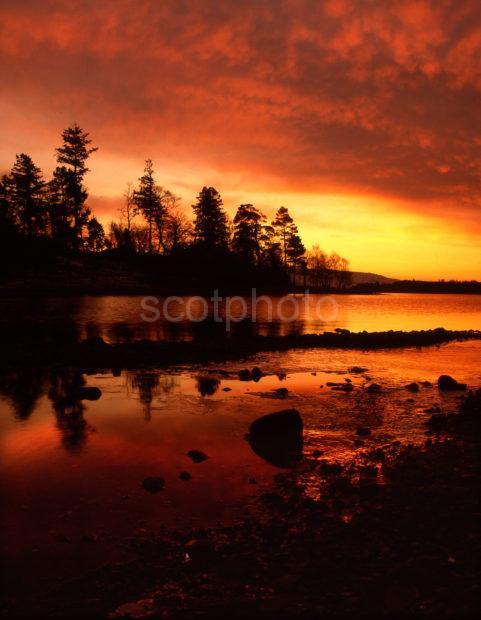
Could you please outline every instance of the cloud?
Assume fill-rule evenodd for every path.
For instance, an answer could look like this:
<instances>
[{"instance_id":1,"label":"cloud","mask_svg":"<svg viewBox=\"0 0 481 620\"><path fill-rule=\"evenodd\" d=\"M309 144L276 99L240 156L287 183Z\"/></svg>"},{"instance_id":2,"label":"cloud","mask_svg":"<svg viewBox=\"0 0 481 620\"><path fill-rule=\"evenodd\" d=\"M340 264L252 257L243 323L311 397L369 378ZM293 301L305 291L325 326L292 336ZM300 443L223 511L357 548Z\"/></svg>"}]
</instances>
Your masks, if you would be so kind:
<instances>
[{"instance_id":1,"label":"cloud","mask_svg":"<svg viewBox=\"0 0 481 620\"><path fill-rule=\"evenodd\" d=\"M3 0L0 42L4 103L0 110L4 117L13 109L18 122L5 124L6 143L17 148L20 133L28 150L42 148L48 135L54 146L61 126L76 119L93 134L103 153L112 158L115 153L137 162L151 155L160 165L188 169L199 166L264 190L377 195L404 201L406 208L451 220L480 232L481 164L481 6L477 0L368 0L361 2L350 0L193 0L139 0L134 3L127 0L47 0L43 2ZM127 179L118 177L119 194Z\"/></svg>"}]
</instances>

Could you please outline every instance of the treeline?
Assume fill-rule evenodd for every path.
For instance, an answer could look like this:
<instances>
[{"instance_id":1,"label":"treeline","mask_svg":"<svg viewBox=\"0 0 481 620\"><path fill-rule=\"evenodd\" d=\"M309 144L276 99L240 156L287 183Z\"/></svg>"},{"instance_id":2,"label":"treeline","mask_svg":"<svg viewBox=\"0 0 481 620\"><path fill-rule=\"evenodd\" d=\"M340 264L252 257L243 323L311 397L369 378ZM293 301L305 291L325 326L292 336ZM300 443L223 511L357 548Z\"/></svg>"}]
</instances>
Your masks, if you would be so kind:
<instances>
[{"instance_id":1,"label":"treeline","mask_svg":"<svg viewBox=\"0 0 481 620\"><path fill-rule=\"evenodd\" d=\"M352 288L352 292L357 293L405 293L460 294L481 294L481 282L473 280L469 281L444 280L436 281L401 280L391 283L382 284L378 283L370 283L358 284Z\"/></svg>"},{"instance_id":2,"label":"treeline","mask_svg":"<svg viewBox=\"0 0 481 620\"><path fill-rule=\"evenodd\" d=\"M153 162L147 158L143 174L136 185L128 184L123 199L119 221L111 222L106 232L87 206L88 192L84 181L89 157L96 151L88 134L76 124L62 132L62 143L56 150L57 166L48 181L28 154L19 153L9 174L4 174L0 181L0 223L2 239L9 239L9 246L16 237L32 245L47 240L67 253L102 252L133 260L140 256L163 257L162 266L171 273L186 270L200 277L208 270L211 277L218 270L235 277L241 274L246 281L254 275L267 281L309 285L315 288L346 288L350 282L348 261L334 253L327 255L317 245L307 252L293 218L286 207L280 207L271 223L253 204L241 204L231 221L224 209L221 195L214 187L203 187L193 205L193 219L189 221L181 208L180 197L156 183Z\"/></svg>"}]
</instances>

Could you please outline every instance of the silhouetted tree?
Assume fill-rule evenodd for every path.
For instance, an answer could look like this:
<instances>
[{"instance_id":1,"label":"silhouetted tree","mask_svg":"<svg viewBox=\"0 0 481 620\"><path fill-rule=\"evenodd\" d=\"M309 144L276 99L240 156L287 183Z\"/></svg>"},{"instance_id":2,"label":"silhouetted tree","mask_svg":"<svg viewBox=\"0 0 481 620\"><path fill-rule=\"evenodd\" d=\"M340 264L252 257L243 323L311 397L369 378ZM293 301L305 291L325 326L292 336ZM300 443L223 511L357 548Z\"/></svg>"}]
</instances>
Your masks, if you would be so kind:
<instances>
[{"instance_id":1,"label":"silhouetted tree","mask_svg":"<svg viewBox=\"0 0 481 620\"><path fill-rule=\"evenodd\" d=\"M259 265L260 261L262 230L262 225L266 218L260 211L251 204L242 204L239 207L233 221L233 231L232 248L248 265Z\"/></svg>"},{"instance_id":2,"label":"silhouetted tree","mask_svg":"<svg viewBox=\"0 0 481 620\"><path fill-rule=\"evenodd\" d=\"M94 252L100 251L104 249L105 245L105 237L104 230L102 226L94 216L88 221L87 226L87 231L88 233L86 241L86 247L89 251Z\"/></svg>"},{"instance_id":3,"label":"silhouetted tree","mask_svg":"<svg viewBox=\"0 0 481 620\"><path fill-rule=\"evenodd\" d=\"M154 175L153 163L151 159L147 159L145 163L144 173L140 180L139 190L134 191L133 200L136 207L136 212L141 213L147 222L149 233L149 252L151 255L153 248L153 230L155 220L161 217L162 206L159 199L159 195L155 184Z\"/></svg>"},{"instance_id":4,"label":"silhouetted tree","mask_svg":"<svg viewBox=\"0 0 481 620\"><path fill-rule=\"evenodd\" d=\"M7 181L11 214L19 232L30 237L45 235L47 222L45 199L45 183L41 171L27 154L22 153L16 156L16 160Z\"/></svg>"},{"instance_id":5,"label":"silhouetted tree","mask_svg":"<svg viewBox=\"0 0 481 620\"><path fill-rule=\"evenodd\" d=\"M296 269L302 260L305 254L306 250L299 235L297 234L290 234L287 245L287 256L288 262L292 270L292 281L295 285L296 273Z\"/></svg>"},{"instance_id":6,"label":"silhouetted tree","mask_svg":"<svg viewBox=\"0 0 481 620\"><path fill-rule=\"evenodd\" d=\"M215 188L204 186L198 196L197 201L193 206L195 216L194 223L194 237L195 243L202 245L208 249L219 247L227 248L229 237L229 231L227 215L222 207L223 203L220 195Z\"/></svg>"},{"instance_id":7,"label":"silhouetted tree","mask_svg":"<svg viewBox=\"0 0 481 620\"><path fill-rule=\"evenodd\" d=\"M89 219L90 211L85 204L89 194L83 184L84 176L89 170L86 165L89 157L93 152L98 151L97 147L89 147L92 142L87 133L82 130L79 125L75 124L62 132L63 145L56 149L58 163L63 165L58 168L54 174L62 189L62 196L63 200L62 209L66 212L64 216L67 220L72 231L71 239L74 249L82 248L83 230Z\"/></svg>"},{"instance_id":8,"label":"silhouetted tree","mask_svg":"<svg viewBox=\"0 0 481 620\"><path fill-rule=\"evenodd\" d=\"M292 218L289 213L287 208L281 206L276 213L275 218L271 224L276 233L282 252L284 266L287 266L288 258L288 249L291 237L298 232L297 228L294 223Z\"/></svg>"},{"instance_id":9,"label":"silhouetted tree","mask_svg":"<svg viewBox=\"0 0 481 620\"><path fill-rule=\"evenodd\" d=\"M124 205L120 209L121 220L126 222L126 228L130 233L132 222L135 216L135 205L134 194L135 194L132 183L128 182L123 194L124 200Z\"/></svg>"}]
</instances>

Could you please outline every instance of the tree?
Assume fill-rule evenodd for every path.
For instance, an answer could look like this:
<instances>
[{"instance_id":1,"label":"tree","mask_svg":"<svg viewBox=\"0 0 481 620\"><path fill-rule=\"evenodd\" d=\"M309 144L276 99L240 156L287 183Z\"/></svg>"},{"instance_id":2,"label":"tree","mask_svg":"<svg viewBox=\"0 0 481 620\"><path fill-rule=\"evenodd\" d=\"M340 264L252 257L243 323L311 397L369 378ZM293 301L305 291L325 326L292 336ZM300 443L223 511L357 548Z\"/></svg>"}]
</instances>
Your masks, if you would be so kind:
<instances>
[{"instance_id":1,"label":"tree","mask_svg":"<svg viewBox=\"0 0 481 620\"><path fill-rule=\"evenodd\" d=\"M227 247L229 238L229 231L227 215L222 207L223 203L220 195L215 188L204 186L198 196L197 201L193 206L195 216L194 225L194 238L196 243L204 246L209 249L217 247Z\"/></svg>"},{"instance_id":2,"label":"tree","mask_svg":"<svg viewBox=\"0 0 481 620\"><path fill-rule=\"evenodd\" d=\"M191 223L183 213L177 208L170 211L168 223L167 236L167 244L170 253L174 253L188 244L192 238L193 231Z\"/></svg>"},{"instance_id":3,"label":"tree","mask_svg":"<svg viewBox=\"0 0 481 620\"><path fill-rule=\"evenodd\" d=\"M19 232L30 237L40 236L46 234L47 221L45 203L45 182L41 171L27 154L22 153L16 156L16 160L9 176L8 189L10 196L10 209Z\"/></svg>"},{"instance_id":4,"label":"tree","mask_svg":"<svg viewBox=\"0 0 481 620\"><path fill-rule=\"evenodd\" d=\"M124 205L120 209L121 219L126 222L126 227L127 231L130 231L132 223L132 221L135 216L135 205L134 194L135 194L132 183L128 182L123 195L124 199Z\"/></svg>"},{"instance_id":5,"label":"tree","mask_svg":"<svg viewBox=\"0 0 481 620\"><path fill-rule=\"evenodd\" d=\"M289 237L287 247L286 253L287 253L288 262L292 269L292 281L295 285L296 274L296 270L297 266L301 263L306 251L306 250L299 235L297 234L291 234Z\"/></svg>"},{"instance_id":6,"label":"tree","mask_svg":"<svg viewBox=\"0 0 481 620\"><path fill-rule=\"evenodd\" d=\"M90 213L85 204L89 194L83 184L84 176L89 170L86 165L89 157L92 153L98 150L98 148L89 146L92 142L88 133L84 132L76 123L75 124L62 132L63 145L56 149L58 163L64 165L57 169L57 176L63 176L64 193L62 206L66 213L66 218L72 230L72 242L74 249L78 249L82 246L83 230L87 223Z\"/></svg>"},{"instance_id":7,"label":"tree","mask_svg":"<svg viewBox=\"0 0 481 620\"><path fill-rule=\"evenodd\" d=\"M239 206L233 222L234 228L232 246L235 253L242 257L245 262L250 265L260 265L260 260L262 229L262 225L266 218L260 211L251 204L243 204Z\"/></svg>"},{"instance_id":8,"label":"tree","mask_svg":"<svg viewBox=\"0 0 481 620\"><path fill-rule=\"evenodd\" d=\"M282 206L277 210L275 217L271 224L276 233L282 251L284 267L287 267L288 257L288 248L291 236L298 233L297 227L295 225L292 218L289 213L287 208Z\"/></svg>"},{"instance_id":9,"label":"tree","mask_svg":"<svg viewBox=\"0 0 481 620\"><path fill-rule=\"evenodd\" d=\"M133 200L136 207L136 213L141 213L147 222L149 231L149 253L152 254L153 244L153 230L155 220L161 217L160 211L162 210L162 206L160 202L158 191L155 184L154 175L153 163L151 159L147 159L145 163L144 174L139 180L140 182L139 189L134 191Z\"/></svg>"},{"instance_id":10,"label":"tree","mask_svg":"<svg viewBox=\"0 0 481 620\"><path fill-rule=\"evenodd\" d=\"M320 288L326 286L327 264L327 255L317 244L312 247L307 256L307 266L310 272L312 279L313 286Z\"/></svg>"},{"instance_id":11,"label":"tree","mask_svg":"<svg viewBox=\"0 0 481 620\"><path fill-rule=\"evenodd\" d=\"M86 249L92 252L97 252L103 250L105 247L105 235L103 227L94 216L87 222L87 231L88 233L86 241Z\"/></svg>"}]
</instances>

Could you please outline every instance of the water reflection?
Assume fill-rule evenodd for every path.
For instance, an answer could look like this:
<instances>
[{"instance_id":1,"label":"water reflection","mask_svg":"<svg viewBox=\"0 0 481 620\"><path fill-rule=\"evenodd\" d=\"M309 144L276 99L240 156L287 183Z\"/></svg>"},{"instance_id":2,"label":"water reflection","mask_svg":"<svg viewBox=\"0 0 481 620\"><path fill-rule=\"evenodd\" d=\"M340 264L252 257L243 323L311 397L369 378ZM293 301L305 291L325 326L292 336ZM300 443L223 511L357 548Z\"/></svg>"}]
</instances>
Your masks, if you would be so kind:
<instances>
[{"instance_id":1,"label":"water reflection","mask_svg":"<svg viewBox=\"0 0 481 620\"><path fill-rule=\"evenodd\" d=\"M88 433L93 431L84 418L84 405L78 397L78 389L86 384L82 374L78 370L65 370L51 371L50 378L50 387L48 391L48 397L51 401L62 443L65 449L70 452L80 452L87 440Z\"/></svg>"},{"instance_id":2,"label":"water reflection","mask_svg":"<svg viewBox=\"0 0 481 620\"><path fill-rule=\"evenodd\" d=\"M211 396L215 394L220 386L220 382L219 378L211 376L198 376L196 379L197 388L201 396Z\"/></svg>"},{"instance_id":3,"label":"water reflection","mask_svg":"<svg viewBox=\"0 0 481 620\"><path fill-rule=\"evenodd\" d=\"M28 368L18 371L9 371L4 374L0 374L0 392L11 401L14 413L18 419L25 420L29 418L34 410L41 395L45 392L46 380L45 372L35 368Z\"/></svg>"},{"instance_id":4,"label":"water reflection","mask_svg":"<svg viewBox=\"0 0 481 620\"><path fill-rule=\"evenodd\" d=\"M481 295L384 294L380 295L333 295L337 311L330 316L317 314L322 295L290 296L290 300L295 301L299 311L297 315L290 314L282 297L268 297L269 303L260 303L255 307L249 297L244 298L247 317L241 320L244 304L230 304L230 329L226 330L224 305L219 312L220 321L216 320L213 305L209 302L207 318L201 321L203 305L189 302L190 297L183 297L178 309L173 304L169 306L169 313L174 320L169 321L162 315L154 323L141 320L143 296L99 296L44 297L40 304L27 298L3 297L1 301L0 332L3 339L30 342L67 344L81 339L99 337L109 342L125 342L137 339L166 340L176 341L196 339L226 338L230 333L249 337L255 335L267 335L278 336L329 331L339 328L354 331L370 331L428 329L443 327L447 329L481 329ZM192 311L192 320L185 320L181 312L187 304ZM162 308L162 298L158 308Z\"/></svg>"}]
</instances>

